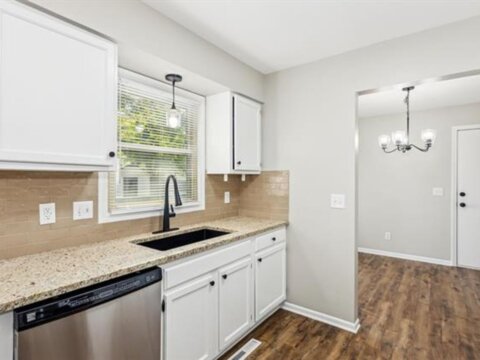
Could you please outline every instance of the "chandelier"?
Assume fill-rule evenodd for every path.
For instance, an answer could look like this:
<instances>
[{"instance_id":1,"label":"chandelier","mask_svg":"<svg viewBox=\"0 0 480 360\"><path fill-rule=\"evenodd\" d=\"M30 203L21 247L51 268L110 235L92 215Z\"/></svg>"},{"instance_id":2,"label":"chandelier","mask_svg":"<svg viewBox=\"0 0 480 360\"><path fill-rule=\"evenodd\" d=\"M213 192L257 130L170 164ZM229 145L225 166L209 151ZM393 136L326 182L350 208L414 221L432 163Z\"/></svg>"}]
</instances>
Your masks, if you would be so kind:
<instances>
[{"instance_id":1,"label":"chandelier","mask_svg":"<svg viewBox=\"0 0 480 360\"><path fill-rule=\"evenodd\" d=\"M391 137L388 135L380 135L378 139L379 145L385 153L392 153L396 151L400 151L404 153L411 150L413 148L426 153L432 146L436 137L436 131L432 129L424 129L421 133L421 138L424 143L424 147L420 147L414 144L410 143L409 139L410 131L410 92L415 88L412 86L401 89L407 93L407 94L404 100L406 107L406 131L400 130L394 131ZM393 148L389 149L388 148L391 143L393 143Z\"/></svg>"}]
</instances>

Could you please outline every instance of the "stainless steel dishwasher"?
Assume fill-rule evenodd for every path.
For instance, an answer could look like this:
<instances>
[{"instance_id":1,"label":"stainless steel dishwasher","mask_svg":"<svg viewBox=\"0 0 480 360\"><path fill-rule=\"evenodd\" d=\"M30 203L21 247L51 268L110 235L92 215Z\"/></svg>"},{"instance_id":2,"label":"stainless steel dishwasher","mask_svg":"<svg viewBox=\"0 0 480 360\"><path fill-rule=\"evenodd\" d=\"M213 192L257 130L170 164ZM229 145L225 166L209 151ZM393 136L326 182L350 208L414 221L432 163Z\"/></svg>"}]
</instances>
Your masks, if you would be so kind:
<instances>
[{"instance_id":1,"label":"stainless steel dishwasher","mask_svg":"<svg viewBox=\"0 0 480 360\"><path fill-rule=\"evenodd\" d=\"M160 327L161 319L161 269L153 268L92 286L21 308L15 311L16 343L16 360L159 360L161 351Z\"/></svg>"}]
</instances>

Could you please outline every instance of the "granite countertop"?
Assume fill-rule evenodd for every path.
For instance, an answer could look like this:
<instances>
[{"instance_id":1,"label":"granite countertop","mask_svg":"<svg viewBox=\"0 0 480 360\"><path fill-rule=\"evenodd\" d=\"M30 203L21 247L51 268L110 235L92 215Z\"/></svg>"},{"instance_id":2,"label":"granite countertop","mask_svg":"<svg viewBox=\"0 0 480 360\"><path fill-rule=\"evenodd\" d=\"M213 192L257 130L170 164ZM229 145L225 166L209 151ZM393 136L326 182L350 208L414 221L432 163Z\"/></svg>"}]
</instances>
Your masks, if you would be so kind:
<instances>
[{"instance_id":1,"label":"granite countertop","mask_svg":"<svg viewBox=\"0 0 480 360\"><path fill-rule=\"evenodd\" d=\"M62 249L0 261L0 314L16 308L100 282L153 266L157 266L218 247L236 241L285 225L286 221L269 220L244 217L234 217L214 221L201 223L183 227L179 230L163 234L153 235L149 233L113 240ZM206 228L230 232L229 234L200 242L165 251L160 251L137 245L135 243L166 237L202 228Z\"/></svg>"}]
</instances>

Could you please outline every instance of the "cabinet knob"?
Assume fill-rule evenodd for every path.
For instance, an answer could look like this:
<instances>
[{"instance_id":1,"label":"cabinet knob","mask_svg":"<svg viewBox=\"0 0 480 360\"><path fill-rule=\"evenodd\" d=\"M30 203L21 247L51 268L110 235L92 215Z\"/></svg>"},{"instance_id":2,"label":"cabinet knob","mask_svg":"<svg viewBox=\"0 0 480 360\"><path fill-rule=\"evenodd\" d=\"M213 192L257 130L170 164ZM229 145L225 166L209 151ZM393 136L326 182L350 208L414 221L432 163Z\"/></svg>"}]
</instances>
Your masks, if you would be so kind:
<instances>
[{"instance_id":1,"label":"cabinet knob","mask_svg":"<svg viewBox=\"0 0 480 360\"><path fill-rule=\"evenodd\" d=\"M115 154L116 155L114 151L110 151L109 153L109 157L113 158L114 156L115 158Z\"/></svg>"},{"instance_id":2,"label":"cabinet knob","mask_svg":"<svg viewBox=\"0 0 480 360\"><path fill-rule=\"evenodd\" d=\"M262 262L262 258L258 258L258 262Z\"/></svg>"},{"instance_id":3,"label":"cabinet knob","mask_svg":"<svg viewBox=\"0 0 480 360\"><path fill-rule=\"evenodd\" d=\"M272 237L272 241L276 241L276 237Z\"/></svg>"},{"instance_id":4,"label":"cabinet knob","mask_svg":"<svg viewBox=\"0 0 480 360\"><path fill-rule=\"evenodd\" d=\"M462 197L465 197L466 195L466 193L464 192L460 192L460 194L458 194Z\"/></svg>"},{"instance_id":5,"label":"cabinet knob","mask_svg":"<svg viewBox=\"0 0 480 360\"><path fill-rule=\"evenodd\" d=\"M459 204L459 206L463 208L466 207L466 204L462 202L462 203Z\"/></svg>"},{"instance_id":6,"label":"cabinet knob","mask_svg":"<svg viewBox=\"0 0 480 360\"><path fill-rule=\"evenodd\" d=\"M237 165L241 165L241 161L237 161Z\"/></svg>"},{"instance_id":7,"label":"cabinet knob","mask_svg":"<svg viewBox=\"0 0 480 360\"><path fill-rule=\"evenodd\" d=\"M228 275L227 274L223 274L225 275L222 275L223 279L227 279Z\"/></svg>"},{"instance_id":8,"label":"cabinet knob","mask_svg":"<svg viewBox=\"0 0 480 360\"><path fill-rule=\"evenodd\" d=\"M215 281L210 281L210 286L214 286L215 285Z\"/></svg>"}]
</instances>

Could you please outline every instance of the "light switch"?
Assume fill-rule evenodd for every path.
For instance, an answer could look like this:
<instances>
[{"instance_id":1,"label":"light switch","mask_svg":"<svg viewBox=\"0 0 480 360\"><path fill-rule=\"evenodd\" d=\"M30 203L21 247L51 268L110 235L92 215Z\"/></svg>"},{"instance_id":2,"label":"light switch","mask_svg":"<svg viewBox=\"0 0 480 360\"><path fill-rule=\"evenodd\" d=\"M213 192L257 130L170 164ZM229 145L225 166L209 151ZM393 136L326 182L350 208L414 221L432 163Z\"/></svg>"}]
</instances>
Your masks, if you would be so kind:
<instances>
[{"instance_id":1,"label":"light switch","mask_svg":"<svg viewBox=\"0 0 480 360\"><path fill-rule=\"evenodd\" d=\"M433 196L444 196L444 189L440 187L436 187L432 189L432 192Z\"/></svg>"},{"instance_id":2,"label":"light switch","mask_svg":"<svg viewBox=\"0 0 480 360\"><path fill-rule=\"evenodd\" d=\"M228 182L228 174L224 174L224 182Z\"/></svg>"},{"instance_id":3,"label":"light switch","mask_svg":"<svg viewBox=\"0 0 480 360\"><path fill-rule=\"evenodd\" d=\"M385 232L385 234L384 239L387 240L391 240L391 232Z\"/></svg>"},{"instance_id":4,"label":"light switch","mask_svg":"<svg viewBox=\"0 0 480 360\"><path fill-rule=\"evenodd\" d=\"M229 204L230 202L230 193L231 192L228 191L224 192L224 202L225 204Z\"/></svg>"},{"instance_id":5,"label":"light switch","mask_svg":"<svg viewBox=\"0 0 480 360\"><path fill-rule=\"evenodd\" d=\"M246 174L242 174L241 177L241 181L244 182L246 181Z\"/></svg>"},{"instance_id":6,"label":"light switch","mask_svg":"<svg viewBox=\"0 0 480 360\"><path fill-rule=\"evenodd\" d=\"M56 222L56 218L55 203L48 203L44 204L40 204L39 207L39 219L40 225L51 224L55 223Z\"/></svg>"},{"instance_id":7,"label":"light switch","mask_svg":"<svg viewBox=\"0 0 480 360\"><path fill-rule=\"evenodd\" d=\"M345 194L331 194L331 208L337 208L342 209L340 208L345 208Z\"/></svg>"},{"instance_id":8,"label":"light switch","mask_svg":"<svg viewBox=\"0 0 480 360\"><path fill-rule=\"evenodd\" d=\"M80 201L78 202L74 202L73 205L73 220L89 219L93 218L93 201Z\"/></svg>"}]
</instances>

